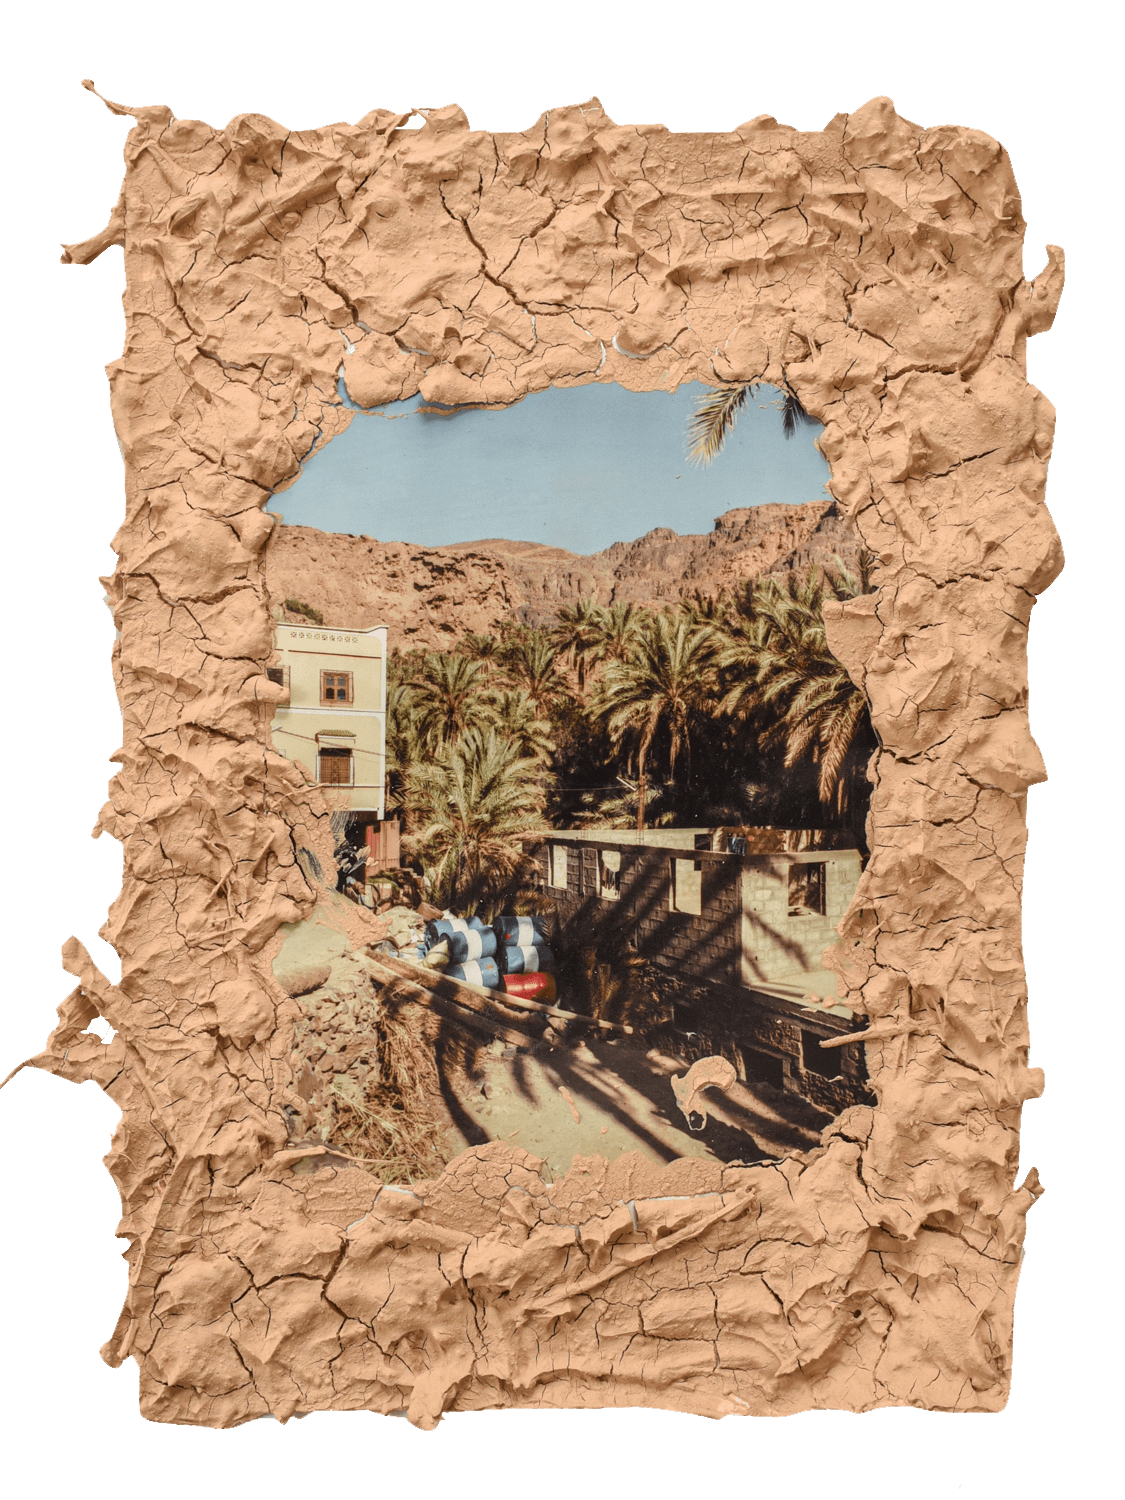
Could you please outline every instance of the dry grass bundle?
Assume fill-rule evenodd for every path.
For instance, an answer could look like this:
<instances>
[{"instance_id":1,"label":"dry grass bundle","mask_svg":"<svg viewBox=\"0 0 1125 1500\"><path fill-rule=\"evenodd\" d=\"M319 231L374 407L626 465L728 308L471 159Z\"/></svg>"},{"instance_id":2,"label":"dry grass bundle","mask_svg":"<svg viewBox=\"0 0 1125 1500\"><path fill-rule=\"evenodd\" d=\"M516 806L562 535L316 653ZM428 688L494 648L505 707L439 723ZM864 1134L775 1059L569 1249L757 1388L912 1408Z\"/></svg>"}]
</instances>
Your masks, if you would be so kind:
<instances>
[{"instance_id":1,"label":"dry grass bundle","mask_svg":"<svg viewBox=\"0 0 1125 1500\"><path fill-rule=\"evenodd\" d=\"M295 1066L308 1107L300 1127L304 1135L336 1149L387 1182L413 1182L439 1174L446 1161L440 1107L440 1088L432 1040L426 1036L426 1017L412 1007L400 1009L385 1003L368 975L357 969L355 981L338 982L311 994L301 1002L306 1014L295 1030Z\"/></svg>"},{"instance_id":2,"label":"dry grass bundle","mask_svg":"<svg viewBox=\"0 0 1125 1500\"><path fill-rule=\"evenodd\" d=\"M440 1174L447 1161L443 1149L443 1129L434 1104L441 1096L433 1048L412 1008L381 1007L377 1025L377 1065L363 1084L345 1074L336 1074L327 1092L326 1105L330 1112L329 1132L323 1141L370 1166L382 1182L417 1182Z\"/></svg>"}]
</instances>

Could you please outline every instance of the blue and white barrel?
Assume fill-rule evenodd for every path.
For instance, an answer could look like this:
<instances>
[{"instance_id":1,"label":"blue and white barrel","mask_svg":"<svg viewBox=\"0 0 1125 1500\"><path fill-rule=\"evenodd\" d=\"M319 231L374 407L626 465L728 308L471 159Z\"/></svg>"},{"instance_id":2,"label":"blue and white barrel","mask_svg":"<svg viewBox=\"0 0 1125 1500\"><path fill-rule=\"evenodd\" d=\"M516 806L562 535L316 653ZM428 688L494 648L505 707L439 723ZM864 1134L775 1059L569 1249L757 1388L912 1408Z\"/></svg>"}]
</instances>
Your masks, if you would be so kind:
<instances>
[{"instance_id":1,"label":"blue and white barrel","mask_svg":"<svg viewBox=\"0 0 1125 1500\"><path fill-rule=\"evenodd\" d=\"M497 940L494 932L490 929L479 930L473 929L466 932L454 932L448 936L448 941L451 960L457 963L494 957L497 951Z\"/></svg>"},{"instance_id":2,"label":"blue and white barrel","mask_svg":"<svg viewBox=\"0 0 1125 1500\"><path fill-rule=\"evenodd\" d=\"M553 956L549 947L542 941L538 944L507 945L501 950L500 965L503 972L513 974L539 972L551 972L553 965Z\"/></svg>"},{"instance_id":3,"label":"blue and white barrel","mask_svg":"<svg viewBox=\"0 0 1125 1500\"><path fill-rule=\"evenodd\" d=\"M499 970L495 958L484 958L476 961L472 960L459 964L452 965L444 971L446 977L456 980L461 980L489 988L498 988L501 982Z\"/></svg>"},{"instance_id":4,"label":"blue and white barrel","mask_svg":"<svg viewBox=\"0 0 1125 1500\"><path fill-rule=\"evenodd\" d=\"M456 932L467 932L471 930L469 921L463 919L449 918L442 918L427 923L426 930L428 935L432 934L435 940L443 936L447 937Z\"/></svg>"},{"instance_id":5,"label":"blue and white barrel","mask_svg":"<svg viewBox=\"0 0 1125 1500\"><path fill-rule=\"evenodd\" d=\"M543 918L536 916L501 915L494 923L494 928L500 947L515 946L539 946L545 943L547 935Z\"/></svg>"},{"instance_id":6,"label":"blue and white barrel","mask_svg":"<svg viewBox=\"0 0 1125 1500\"><path fill-rule=\"evenodd\" d=\"M474 933L482 936L491 932L479 918L473 917L468 919L446 918L438 919L427 923L425 930L426 940L430 946L444 938L452 938L457 935L467 936ZM487 957L488 951L487 946L482 951ZM480 956L476 954L465 954L470 957Z\"/></svg>"}]
</instances>

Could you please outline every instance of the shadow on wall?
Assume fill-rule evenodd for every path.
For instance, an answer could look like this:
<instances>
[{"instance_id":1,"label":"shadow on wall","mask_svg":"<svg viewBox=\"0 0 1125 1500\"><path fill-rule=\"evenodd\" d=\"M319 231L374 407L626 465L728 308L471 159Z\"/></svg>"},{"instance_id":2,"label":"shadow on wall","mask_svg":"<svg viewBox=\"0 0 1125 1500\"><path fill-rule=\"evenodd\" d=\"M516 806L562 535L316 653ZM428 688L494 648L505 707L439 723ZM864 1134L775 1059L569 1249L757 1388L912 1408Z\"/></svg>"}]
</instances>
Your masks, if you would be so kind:
<instances>
[{"instance_id":1,"label":"shadow on wall","mask_svg":"<svg viewBox=\"0 0 1125 1500\"><path fill-rule=\"evenodd\" d=\"M621 847L611 852L615 870L607 896L599 863L614 833L607 830L601 847L571 834L565 860L557 859L554 839L538 845L534 857L554 909L553 947L560 965L560 992L575 1009L607 1021L622 1022L684 1057L725 1056L742 1079L755 1078L795 1093L832 1112L870 1099L862 1047L821 1047L820 1043L859 1029L863 1024L836 1000L835 976L823 968L822 954L836 939L836 927L859 881L860 857L856 850L830 849L748 856L720 853L690 842L694 831L676 830L677 847Z\"/></svg>"},{"instance_id":2,"label":"shadow on wall","mask_svg":"<svg viewBox=\"0 0 1125 1500\"><path fill-rule=\"evenodd\" d=\"M779 898L749 906L744 895L744 878L755 875L737 858L693 850L621 849L619 887L610 900L598 893L597 847L584 847L571 854L578 870L568 868L566 888L549 886L545 856L538 859L544 892L550 897L557 927L554 948L564 966L568 991L587 1013L612 1021L632 1019L620 1013L604 1014L596 1007L605 1001L606 977L597 971L608 964L614 973L645 962L704 985L743 988L754 983L800 985L802 976L821 972L820 953L835 937L827 920L799 935L785 919L790 861L763 861L761 884L776 886ZM677 877L680 867L694 866L698 878L677 907ZM744 918L753 944L744 943Z\"/></svg>"}]
</instances>

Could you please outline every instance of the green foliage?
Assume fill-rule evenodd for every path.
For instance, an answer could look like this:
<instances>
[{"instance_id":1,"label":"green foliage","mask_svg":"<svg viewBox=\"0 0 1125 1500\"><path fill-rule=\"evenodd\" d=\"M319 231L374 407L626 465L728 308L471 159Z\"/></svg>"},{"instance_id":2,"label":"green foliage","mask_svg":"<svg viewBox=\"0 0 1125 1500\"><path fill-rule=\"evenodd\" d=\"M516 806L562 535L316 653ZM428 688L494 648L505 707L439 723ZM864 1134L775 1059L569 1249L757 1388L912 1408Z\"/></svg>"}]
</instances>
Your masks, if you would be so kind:
<instances>
[{"instance_id":1,"label":"green foliage","mask_svg":"<svg viewBox=\"0 0 1125 1500\"><path fill-rule=\"evenodd\" d=\"M536 759L543 767L549 766L556 746L551 736L552 726L550 719L542 716L535 700L524 688L517 687L489 695L489 707L495 728L514 743L523 757Z\"/></svg>"},{"instance_id":2,"label":"green foliage","mask_svg":"<svg viewBox=\"0 0 1125 1500\"><path fill-rule=\"evenodd\" d=\"M868 588L869 559L863 559L859 581L843 569L747 581L713 599L697 595L659 611L621 602L606 607L585 599L561 608L553 631L506 621L494 635L464 635L455 651L397 653L389 662L387 749L391 788L405 816L406 847L429 878L435 902L485 908L524 889L527 870L519 845L529 829L545 826L773 825L793 827L845 826L862 839L869 789L863 773L875 742L863 696L828 649L823 620L824 601L845 600Z\"/></svg>"},{"instance_id":3,"label":"green foliage","mask_svg":"<svg viewBox=\"0 0 1125 1500\"><path fill-rule=\"evenodd\" d=\"M688 426L689 447L688 452L691 461L703 465L710 464L721 451L727 436L734 426L738 412L756 391L761 381L719 387L699 397ZM781 393L782 429L786 440L793 437L799 425L819 425L816 419L806 412L795 393L787 389Z\"/></svg>"},{"instance_id":4,"label":"green foliage","mask_svg":"<svg viewBox=\"0 0 1125 1500\"><path fill-rule=\"evenodd\" d=\"M405 815L406 846L425 870L434 900L470 909L533 901L520 841L535 826L771 825L789 827L847 826L863 847L869 789L863 773L876 743L865 700L828 648L822 606L871 591L872 556L862 553L858 581L844 570L745 581L714 598L696 594L658 612L623 600L604 606L587 597L561 607L550 631L509 619L492 634L465 632L454 651L396 653L389 662L387 744L390 789ZM705 464L715 459L757 383L738 383L708 392L697 404L689 429L691 458ZM813 421L788 387L777 395L785 437Z\"/></svg>"},{"instance_id":5,"label":"green foliage","mask_svg":"<svg viewBox=\"0 0 1125 1500\"><path fill-rule=\"evenodd\" d=\"M699 398L689 425L689 457L696 462L707 465L720 452L726 437L733 427L738 413L749 395L755 391L756 385L752 383L722 387Z\"/></svg>"},{"instance_id":6,"label":"green foliage","mask_svg":"<svg viewBox=\"0 0 1125 1500\"><path fill-rule=\"evenodd\" d=\"M511 682L526 693L528 699L541 709L547 709L565 693L568 685L557 664L557 652L546 632L529 630L525 627L506 643L501 659L504 671Z\"/></svg>"},{"instance_id":7,"label":"green foliage","mask_svg":"<svg viewBox=\"0 0 1125 1500\"><path fill-rule=\"evenodd\" d=\"M406 784L418 829L407 837L408 848L422 859L434 901L470 913L482 907L492 910L503 893L516 882L528 863L520 842L531 829L542 826L542 792L539 761L519 754L518 745L493 729L471 728L445 746L434 760L413 766Z\"/></svg>"},{"instance_id":8,"label":"green foliage","mask_svg":"<svg viewBox=\"0 0 1125 1500\"><path fill-rule=\"evenodd\" d=\"M305 618L318 625L324 624L322 613L304 602L288 597L284 601L284 608Z\"/></svg>"},{"instance_id":9,"label":"green foliage","mask_svg":"<svg viewBox=\"0 0 1125 1500\"><path fill-rule=\"evenodd\" d=\"M719 705L719 713L767 720L760 730L763 745L784 749L783 767L789 771L805 760L817 767L817 797L822 806L843 818L857 791L855 758L861 747L874 748L865 699L828 648L823 619L824 600L843 601L861 593L861 584L840 565L838 573L762 579L738 613L738 622L718 660L730 684Z\"/></svg>"},{"instance_id":10,"label":"green foliage","mask_svg":"<svg viewBox=\"0 0 1125 1500\"><path fill-rule=\"evenodd\" d=\"M709 626L694 623L686 612L680 610L649 614L638 622L621 654L610 657L591 705L592 714L604 720L615 751L627 746L629 769L635 767L642 788L638 798L637 824L643 829L648 756L658 732L663 731L668 744L667 765L669 778L674 778L681 752L686 759L686 773L690 779L691 733L693 722L709 709L714 689L715 632Z\"/></svg>"},{"instance_id":11,"label":"green foliage","mask_svg":"<svg viewBox=\"0 0 1125 1500\"><path fill-rule=\"evenodd\" d=\"M469 729L484 727L490 721L490 712L483 696L486 680L482 664L458 653L433 653L426 656L420 672L405 684L410 693L414 718L422 741L429 750L435 751Z\"/></svg>"}]
</instances>

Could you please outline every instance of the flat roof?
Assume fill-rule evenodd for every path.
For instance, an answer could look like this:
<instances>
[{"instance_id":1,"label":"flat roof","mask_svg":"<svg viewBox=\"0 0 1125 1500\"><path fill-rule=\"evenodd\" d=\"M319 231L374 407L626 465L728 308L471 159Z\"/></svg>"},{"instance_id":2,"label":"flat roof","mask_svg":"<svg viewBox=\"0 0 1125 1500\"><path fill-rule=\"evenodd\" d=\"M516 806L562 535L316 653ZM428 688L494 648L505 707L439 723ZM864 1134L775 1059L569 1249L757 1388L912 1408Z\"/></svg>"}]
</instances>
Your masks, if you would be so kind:
<instances>
[{"instance_id":1,"label":"flat roof","mask_svg":"<svg viewBox=\"0 0 1125 1500\"><path fill-rule=\"evenodd\" d=\"M669 827L640 830L606 827L590 827L579 829L546 828L527 832L522 841L605 843L627 846L692 851L698 854L729 854L733 851L694 847L697 837L710 839L716 833L727 832L739 837L755 833L780 834L799 831L766 827L756 828L732 825L719 825L712 827L673 828ZM781 854L791 858L817 859L828 855L858 852L853 844L790 850L779 849L747 852L743 857L767 857Z\"/></svg>"},{"instance_id":2,"label":"flat roof","mask_svg":"<svg viewBox=\"0 0 1125 1500\"><path fill-rule=\"evenodd\" d=\"M625 845L659 847L692 848L696 836L711 836L716 830L705 828L660 828L643 830L593 827L580 829L567 829L547 828L531 831L525 835L525 839L562 840L577 840L587 842L611 842Z\"/></svg>"},{"instance_id":3,"label":"flat roof","mask_svg":"<svg viewBox=\"0 0 1125 1500\"><path fill-rule=\"evenodd\" d=\"M379 624L368 627L347 627L332 625L319 625L312 621L298 624L290 621L274 621L275 629L295 630L304 633L311 633L316 632L337 635L365 635L388 629L387 625Z\"/></svg>"}]
</instances>

